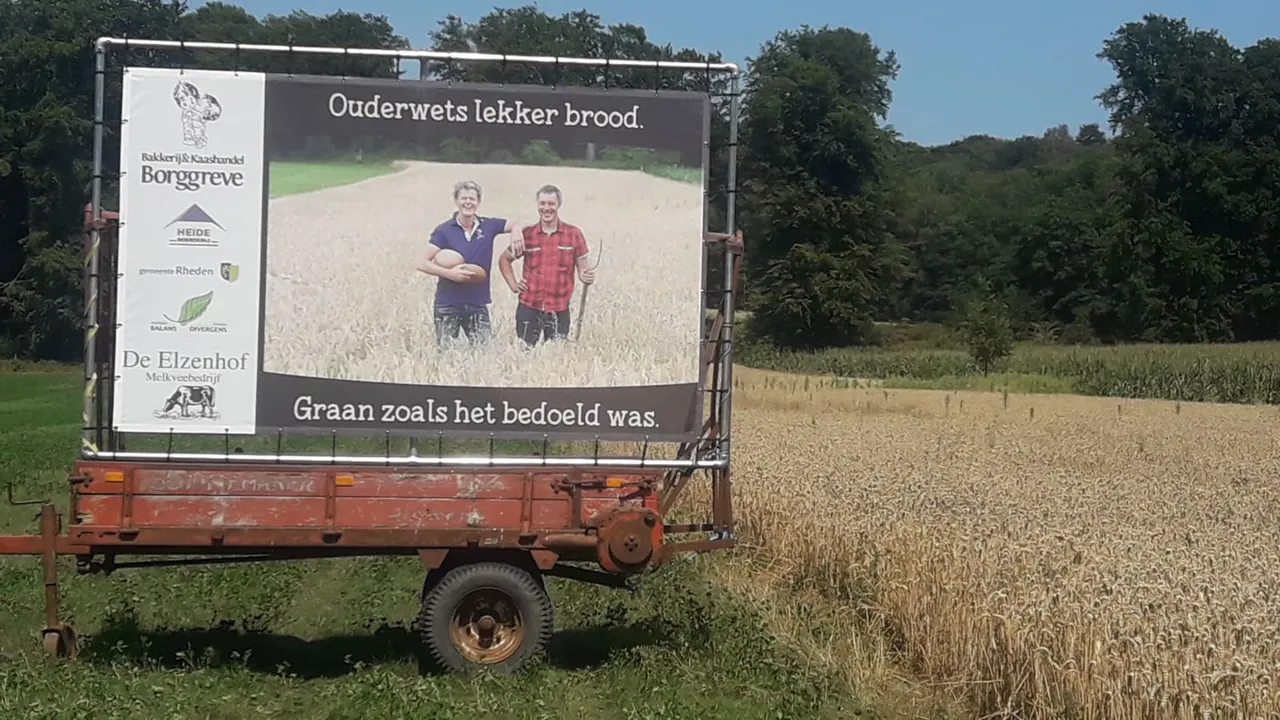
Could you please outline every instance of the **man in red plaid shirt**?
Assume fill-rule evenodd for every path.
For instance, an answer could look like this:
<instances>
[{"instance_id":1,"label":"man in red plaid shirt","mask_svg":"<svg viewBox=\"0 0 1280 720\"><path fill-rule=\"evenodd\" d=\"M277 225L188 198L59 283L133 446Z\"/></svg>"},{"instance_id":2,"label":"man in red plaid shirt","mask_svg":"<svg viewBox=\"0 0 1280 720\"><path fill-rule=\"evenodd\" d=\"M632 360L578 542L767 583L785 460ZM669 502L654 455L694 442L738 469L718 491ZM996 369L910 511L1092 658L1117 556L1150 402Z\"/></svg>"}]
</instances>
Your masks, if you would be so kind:
<instances>
[{"instance_id":1,"label":"man in red plaid shirt","mask_svg":"<svg viewBox=\"0 0 1280 720\"><path fill-rule=\"evenodd\" d=\"M499 259L499 269L511 290L519 295L516 313L517 335L531 348L541 339L567 339L570 325L570 301L574 290L575 272L586 286L594 282L594 273L587 265L588 247L580 228L561 220L559 213L563 198L561 190L553 185L545 185L536 192L540 224L524 227L524 247L513 253L509 247ZM513 268L513 260L523 258L523 277L517 280Z\"/></svg>"}]
</instances>

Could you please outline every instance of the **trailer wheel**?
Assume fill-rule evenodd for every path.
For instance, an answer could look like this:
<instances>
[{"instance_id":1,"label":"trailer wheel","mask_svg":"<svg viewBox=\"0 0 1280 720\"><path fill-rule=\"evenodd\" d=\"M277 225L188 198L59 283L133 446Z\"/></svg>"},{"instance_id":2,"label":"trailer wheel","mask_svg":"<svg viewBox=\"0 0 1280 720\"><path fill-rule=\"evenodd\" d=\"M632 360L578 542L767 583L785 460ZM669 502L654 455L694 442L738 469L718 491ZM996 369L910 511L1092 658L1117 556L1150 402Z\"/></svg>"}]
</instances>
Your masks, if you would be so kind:
<instances>
[{"instance_id":1,"label":"trailer wheel","mask_svg":"<svg viewBox=\"0 0 1280 720\"><path fill-rule=\"evenodd\" d=\"M510 674L520 669L549 643L554 626L554 609L543 583L529 571L505 563L482 562L456 567L445 574L424 597L418 623L423 642L432 659L447 671L464 672L482 667L499 674Z\"/></svg>"}]
</instances>

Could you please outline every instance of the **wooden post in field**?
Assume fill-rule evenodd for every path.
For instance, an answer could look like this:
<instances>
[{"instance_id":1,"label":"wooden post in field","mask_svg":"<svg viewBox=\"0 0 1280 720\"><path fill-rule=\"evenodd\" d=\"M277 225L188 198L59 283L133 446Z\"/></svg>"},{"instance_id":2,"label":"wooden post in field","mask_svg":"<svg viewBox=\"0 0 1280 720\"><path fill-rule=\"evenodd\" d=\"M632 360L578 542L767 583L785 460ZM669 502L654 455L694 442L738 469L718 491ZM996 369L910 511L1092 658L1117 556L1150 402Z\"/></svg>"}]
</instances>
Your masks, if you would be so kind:
<instances>
[{"instance_id":1,"label":"wooden post in field","mask_svg":"<svg viewBox=\"0 0 1280 720\"><path fill-rule=\"evenodd\" d=\"M589 162L593 162L595 159L595 142L586 142L586 160Z\"/></svg>"}]
</instances>

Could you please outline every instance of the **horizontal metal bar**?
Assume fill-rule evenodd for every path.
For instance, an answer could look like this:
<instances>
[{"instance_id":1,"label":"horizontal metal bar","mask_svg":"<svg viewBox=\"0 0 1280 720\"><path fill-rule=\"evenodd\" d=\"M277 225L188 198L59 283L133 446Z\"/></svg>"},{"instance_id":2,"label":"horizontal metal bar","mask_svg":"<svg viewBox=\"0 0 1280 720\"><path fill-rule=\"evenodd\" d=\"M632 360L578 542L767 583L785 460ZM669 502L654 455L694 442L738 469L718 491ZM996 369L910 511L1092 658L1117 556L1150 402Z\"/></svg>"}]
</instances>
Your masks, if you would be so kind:
<instances>
[{"instance_id":1,"label":"horizontal metal bar","mask_svg":"<svg viewBox=\"0 0 1280 720\"><path fill-rule=\"evenodd\" d=\"M664 564L671 560L674 555L682 553L734 549L737 544L735 539L731 538L685 542L665 544L658 551L656 560L657 564Z\"/></svg>"},{"instance_id":2,"label":"horizontal metal bar","mask_svg":"<svg viewBox=\"0 0 1280 720\"><path fill-rule=\"evenodd\" d=\"M44 548L44 538L38 534L31 535L0 535L0 556L9 555L42 555ZM87 546L72 542L68 536L59 534L54 537L54 547L57 554L67 555L82 554L88 550Z\"/></svg>"},{"instance_id":3,"label":"horizontal metal bar","mask_svg":"<svg viewBox=\"0 0 1280 720\"><path fill-rule=\"evenodd\" d=\"M97 39L96 46L100 52L108 46L117 44L129 47L284 52L336 55L349 55L428 60L444 60L490 62L522 62L540 64L556 64L716 71L738 75L739 69L736 63L703 63L680 61L545 56L529 55L511 55L496 53L437 51L418 49L393 50L376 48L358 48L231 43L207 41L184 41L104 37Z\"/></svg>"},{"instance_id":4,"label":"horizontal metal bar","mask_svg":"<svg viewBox=\"0 0 1280 720\"><path fill-rule=\"evenodd\" d=\"M588 583L619 589L629 589L629 580L628 576L604 572L597 570L557 563L549 570L543 573L548 576Z\"/></svg>"},{"instance_id":5,"label":"horizontal metal bar","mask_svg":"<svg viewBox=\"0 0 1280 720\"><path fill-rule=\"evenodd\" d=\"M151 452L97 450L81 453L84 459L130 461L224 462L278 464L333 464L378 466L389 465L464 466L518 466L522 467L541 466L672 468L715 469L728 467L728 460L723 458L711 460L676 459L567 457L463 456L455 457L349 455L277 455L176 452Z\"/></svg>"}]
</instances>

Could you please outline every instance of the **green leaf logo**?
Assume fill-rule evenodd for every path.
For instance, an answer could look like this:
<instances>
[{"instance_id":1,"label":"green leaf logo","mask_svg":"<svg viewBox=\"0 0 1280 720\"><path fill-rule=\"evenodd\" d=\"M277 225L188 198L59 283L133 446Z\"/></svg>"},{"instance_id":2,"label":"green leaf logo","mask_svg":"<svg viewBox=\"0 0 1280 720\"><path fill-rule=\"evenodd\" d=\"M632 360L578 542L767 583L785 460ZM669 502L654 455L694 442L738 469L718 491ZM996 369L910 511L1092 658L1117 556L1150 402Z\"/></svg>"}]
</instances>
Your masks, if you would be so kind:
<instances>
[{"instance_id":1,"label":"green leaf logo","mask_svg":"<svg viewBox=\"0 0 1280 720\"><path fill-rule=\"evenodd\" d=\"M175 320L165 315L165 319L185 326L187 324L201 317L206 311L213 297L213 290L205 294L190 298L184 302L181 308L179 318Z\"/></svg>"}]
</instances>

